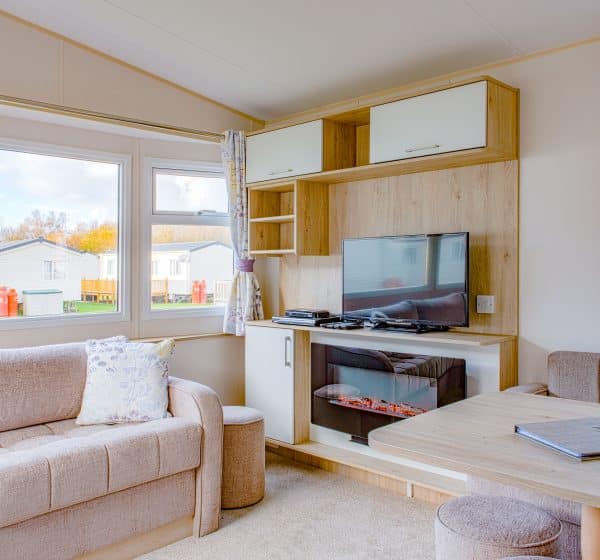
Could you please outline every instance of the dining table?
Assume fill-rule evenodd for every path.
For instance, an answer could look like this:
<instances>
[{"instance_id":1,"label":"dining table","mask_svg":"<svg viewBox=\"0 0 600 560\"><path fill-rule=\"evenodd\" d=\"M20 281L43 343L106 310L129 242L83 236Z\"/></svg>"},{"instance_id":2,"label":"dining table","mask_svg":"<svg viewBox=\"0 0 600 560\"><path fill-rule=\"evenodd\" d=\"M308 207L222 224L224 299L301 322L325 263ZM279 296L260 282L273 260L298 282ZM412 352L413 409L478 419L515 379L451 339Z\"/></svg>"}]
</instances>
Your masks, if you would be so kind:
<instances>
[{"instance_id":1,"label":"dining table","mask_svg":"<svg viewBox=\"0 0 600 560\"><path fill-rule=\"evenodd\" d=\"M581 504L581 547L583 560L600 560L600 460L580 460L528 439L515 433L515 425L520 424L591 417L598 417L600 427L600 404L515 392L505 391L477 395L371 431L369 435L369 445L376 450L389 454L418 461L427 465L472 475L573 501ZM600 428L597 438L600 444Z\"/></svg>"}]
</instances>

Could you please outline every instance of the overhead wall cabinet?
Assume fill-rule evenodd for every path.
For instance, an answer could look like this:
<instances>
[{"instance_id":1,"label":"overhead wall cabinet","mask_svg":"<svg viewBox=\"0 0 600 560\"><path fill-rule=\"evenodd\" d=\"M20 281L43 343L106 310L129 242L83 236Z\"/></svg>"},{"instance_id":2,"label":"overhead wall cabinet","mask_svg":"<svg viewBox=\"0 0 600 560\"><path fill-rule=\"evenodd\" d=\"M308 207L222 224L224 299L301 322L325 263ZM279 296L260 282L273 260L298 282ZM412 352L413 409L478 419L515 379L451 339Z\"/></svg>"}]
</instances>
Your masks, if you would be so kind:
<instances>
[{"instance_id":1,"label":"overhead wall cabinet","mask_svg":"<svg viewBox=\"0 0 600 560\"><path fill-rule=\"evenodd\" d=\"M343 126L333 121L320 119L314 121L271 131L248 136L246 144L246 182L251 183L315 173L353 165L348 153L345 142L341 136L344 132Z\"/></svg>"},{"instance_id":2,"label":"overhead wall cabinet","mask_svg":"<svg viewBox=\"0 0 600 560\"><path fill-rule=\"evenodd\" d=\"M477 148L484 148L487 144L487 81L481 81L470 84L372 107L370 111L370 163L377 163Z\"/></svg>"},{"instance_id":3,"label":"overhead wall cabinet","mask_svg":"<svg viewBox=\"0 0 600 560\"><path fill-rule=\"evenodd\" d=\"M480 77L462 83L372 105L359 107L339 114L329 113L323 118L299 124L249 133L247 143L246 180L249 185L276 185L281 178L294 177L306 181L330 184L518 159L518 90L489 77Z\"/></svg>"}]
</instances>

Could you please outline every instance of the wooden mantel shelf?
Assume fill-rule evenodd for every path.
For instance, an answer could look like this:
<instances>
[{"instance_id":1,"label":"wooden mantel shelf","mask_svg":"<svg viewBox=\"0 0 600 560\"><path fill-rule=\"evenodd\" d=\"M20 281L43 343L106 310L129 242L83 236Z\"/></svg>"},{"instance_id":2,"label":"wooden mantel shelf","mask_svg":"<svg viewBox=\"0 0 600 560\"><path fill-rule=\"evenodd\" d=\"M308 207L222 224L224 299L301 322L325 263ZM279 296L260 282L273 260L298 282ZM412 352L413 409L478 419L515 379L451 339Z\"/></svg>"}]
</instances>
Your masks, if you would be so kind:
<instances>
[{"instance_id":1,"label":"wooden mantel shelf","mask_svg":"<svg viewBox=\"0 0 600 560\"><path fill-rule=\"evenodd\" d=\"M489 163L514 160L517 156L513 153L503 153L490 148L476 148L471 149L388 162L364 165L356 167L326 171L293 177L293 178L307 182L331 184L345 183L393 176L431 171ZM282 182L282 178L272 180L252 183L247 186L252 190L267 190L271 187L277 188Z\"/></svg>"},{"instance_id":2,"label":"wooden mantel shelf","mask_svg":"<svg viewBox=\"0 0 600 560\"><path fill-rule=\"evenodd\" d=\"M420 334L391 332L376 330L366 329L344 330L328 329L320 327L310 327L278 324L268 320L247 322L249 326L290 329L332 335L351 337L359 339L386 339L451 345L458 346L481 347L490 346L514 341L516 337L509 335L499 335L479 334L450 331Z\"/></svg>"}]
</instances>

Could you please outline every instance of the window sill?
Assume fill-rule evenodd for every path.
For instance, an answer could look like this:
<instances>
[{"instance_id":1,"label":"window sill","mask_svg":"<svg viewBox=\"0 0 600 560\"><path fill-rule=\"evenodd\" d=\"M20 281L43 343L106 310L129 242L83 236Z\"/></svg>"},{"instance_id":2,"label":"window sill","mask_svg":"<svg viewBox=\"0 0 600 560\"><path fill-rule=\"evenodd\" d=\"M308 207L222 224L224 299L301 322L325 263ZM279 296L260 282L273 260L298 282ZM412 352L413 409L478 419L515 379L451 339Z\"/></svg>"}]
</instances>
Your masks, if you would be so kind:
<instances>
[{"instance_id":1,"label":"window sill","mask_svg":"<svg viewBox=\"0 0 600 560\"><path fill-rule=\"evenodd\" d=\"M115 312L110 312L106 313L91 313L71 314L44 316L4 318L0 319L0 331L20 330L27 329L62 327L74 325L85 325L107 323L116 323L127 322L131 319L127 313Z\"/></svg>"},{"instance_id":2,"label":"window sill","mask_svg":"<svg viewBox=\"0 0 600 560\"><path fill-rule=\"evenodd\" d=\"M211 333L195 335L166 336L136 339L132 339L132 341L139 342L150 343L154 343L159 342L167 338L171 338L175 340L175 342L184 342L204 339L209 338L231 337L235 335L227 333Z\"/></svg>"},{"instance_id":3,"label":"window sill","mask_svg":"<svg viewBox=\"0 0 600 560\"><path fill-rule=\"evenodd\" d=\"M215 317L223 317L225 313L225 305L219 306L203 308L192 308L172 310L145 310L143 316L143 320L148 321L165 319L188 318Z\"/></svg>"}]
</instances>

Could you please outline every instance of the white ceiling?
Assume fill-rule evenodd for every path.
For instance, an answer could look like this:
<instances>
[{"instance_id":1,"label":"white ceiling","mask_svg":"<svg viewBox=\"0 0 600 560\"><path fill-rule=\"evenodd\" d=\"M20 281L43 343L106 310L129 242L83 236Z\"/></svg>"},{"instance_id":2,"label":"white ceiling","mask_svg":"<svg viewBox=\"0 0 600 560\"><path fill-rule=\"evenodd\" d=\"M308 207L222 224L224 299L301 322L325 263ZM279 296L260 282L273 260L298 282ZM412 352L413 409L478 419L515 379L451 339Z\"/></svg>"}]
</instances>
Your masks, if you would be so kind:
<instances>
[{"instance_id":1,"label":"white ceiling","mask_svg":"<svg viewBox=\"0 0 600 560\"><path fill-rule=\"evenodd\" d=\"M261 118L270 119L311 107L422 79L600 35L600 0L65 0L0 0L0 8L226 104Z\"/></svg>"}]
</instances>

